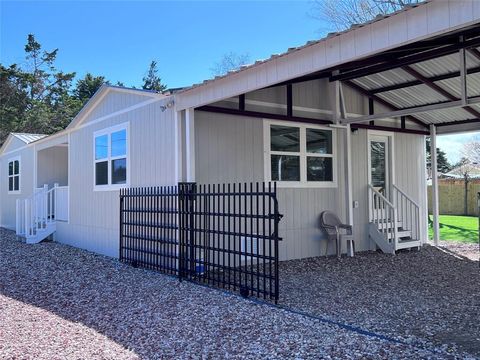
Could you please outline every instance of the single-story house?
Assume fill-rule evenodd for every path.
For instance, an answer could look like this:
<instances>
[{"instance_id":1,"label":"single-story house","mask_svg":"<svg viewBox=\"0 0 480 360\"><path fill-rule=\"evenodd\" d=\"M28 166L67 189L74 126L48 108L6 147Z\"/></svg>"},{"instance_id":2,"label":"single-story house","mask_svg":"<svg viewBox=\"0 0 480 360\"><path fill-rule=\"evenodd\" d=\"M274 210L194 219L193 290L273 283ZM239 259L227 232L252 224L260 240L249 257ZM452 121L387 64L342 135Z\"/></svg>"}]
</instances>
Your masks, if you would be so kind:
<instances>
[{"instance_id":1,"label":"single-story house","mask_svg":"<svg viewBox=\"0 0 480 360\"><path fill-rule=\"evenodd\" d=\"M356 252L379 248L386 252L419 247L427 240L427 197L425 139L430 135L435 149L436 135L480 130L480 2L473 0L436 0L408 7L395 13L303 45L216 78L165 94L107 85L102 86L65 130L49 136L12 133L0 151L0 226L18 231L33 243L53 234L56 241L114 257L119 255L119 190L126 187L144 187L176 184L183 181L206 184L277 181L279 210L284 216L280 224L280 260L326 255L326 241L317 221L322 210L332 210L345 222L353 225ZM434 212L436 240L438 236L438 185L434 177ZM38 223L40 213L42 228L31 231ZM56 203L55 216L51 216L52 202ZM432 160L435 174L436 157L434 152Z\"/></svg>"}]
</instances>

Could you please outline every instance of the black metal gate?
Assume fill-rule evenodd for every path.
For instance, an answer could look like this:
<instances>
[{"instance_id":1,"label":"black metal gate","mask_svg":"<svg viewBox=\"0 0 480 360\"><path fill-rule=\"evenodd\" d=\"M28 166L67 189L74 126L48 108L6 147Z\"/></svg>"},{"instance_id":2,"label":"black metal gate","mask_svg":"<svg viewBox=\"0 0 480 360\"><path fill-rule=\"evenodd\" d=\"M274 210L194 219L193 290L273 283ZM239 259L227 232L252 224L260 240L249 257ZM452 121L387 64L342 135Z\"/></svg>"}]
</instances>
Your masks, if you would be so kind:
<instances>
[{"instance_id":1,"label":"black metal gate","mask_svg":"<svg viewBox=\"0 0 480 360\"><path fill-rule=\"evenodd\" d=\"M279 247L278 225L281 218L278 209L276 184L257 183L200 185L195 183L181 183L176 186L123 189L120 193L120 260L138 266L178 276L180 280L184 279L195 282L239 292L244 296L254 296L277 301L279 296L279 275L278 271Z\"/></svg>"}]
</instances>

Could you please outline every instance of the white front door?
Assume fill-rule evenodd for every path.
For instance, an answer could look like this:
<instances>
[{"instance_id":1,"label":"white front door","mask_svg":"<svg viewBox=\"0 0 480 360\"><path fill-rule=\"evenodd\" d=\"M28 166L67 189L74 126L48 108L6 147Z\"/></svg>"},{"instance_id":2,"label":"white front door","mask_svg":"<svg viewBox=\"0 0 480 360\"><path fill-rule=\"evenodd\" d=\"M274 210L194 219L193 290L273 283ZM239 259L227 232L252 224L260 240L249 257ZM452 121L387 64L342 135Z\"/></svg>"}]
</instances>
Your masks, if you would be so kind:
<instances>
[{"instance_id":1,"label":"white front door","mask_svg":"<svg viewBox=\"0 0 480 360\"><path fill-rule=\"evenodd\" d=\"M368 148L369 146L369 182L374 188L388 199L390 198L391 180L392 174L391 170L392 166L391 161L391 147L392 145L391 136L385 135L369 135Z\"/></svg>"}]
</instances>

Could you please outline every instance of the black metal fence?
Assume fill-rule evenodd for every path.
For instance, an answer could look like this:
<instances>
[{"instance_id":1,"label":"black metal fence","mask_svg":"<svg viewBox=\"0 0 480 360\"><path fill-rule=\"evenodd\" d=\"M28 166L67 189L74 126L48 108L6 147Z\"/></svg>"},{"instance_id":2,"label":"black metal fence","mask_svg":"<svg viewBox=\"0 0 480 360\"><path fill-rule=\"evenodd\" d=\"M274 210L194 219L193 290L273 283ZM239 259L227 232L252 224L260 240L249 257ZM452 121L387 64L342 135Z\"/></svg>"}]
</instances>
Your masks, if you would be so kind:
<instances>
[{"instance_id":1,"label":"black metal fence","mask_svg":"<svg viewBox=\"0 0 480 360\"><path fill-rule=\"evenodd\" d=\"M120 194L120 259L133 265L147 268L175 275L182 279L240 292L244 296L253 296L271 299L277 301L279 296L279 275L278 270L279 248L278 224L281 218L278 207L276 184L257 183L200 185L195 183L181 183L177 186L123 189Z\"/></svg>"}]
</instances>

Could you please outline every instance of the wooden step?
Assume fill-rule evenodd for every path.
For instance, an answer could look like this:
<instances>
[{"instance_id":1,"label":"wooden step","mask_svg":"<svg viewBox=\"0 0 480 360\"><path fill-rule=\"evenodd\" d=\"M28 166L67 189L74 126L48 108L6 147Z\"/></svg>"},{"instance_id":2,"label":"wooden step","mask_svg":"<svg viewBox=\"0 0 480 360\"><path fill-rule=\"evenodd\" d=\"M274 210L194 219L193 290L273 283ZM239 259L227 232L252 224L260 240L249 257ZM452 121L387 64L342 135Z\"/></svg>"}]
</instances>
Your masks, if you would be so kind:
<instances>
[{"instance_id":1,"label":"wooden step","mask_svg":"<svg viewBox=\"0 0 480 360\"><path fill-rule=\"evenodd\" d=\"M399 239L404 238L408 238L412 235L410 230L398 230L397 232L397 236ZM393 231L389 232L385 232L379 231L380 234L385 236L388 240L390 240L394 239L394 233Z\"/></svg>"},{"instance_id":2,"label":"wooden step","mask_svg":"<svg viewBox=\"0 0 480 360\"><path fill-rule=\"evenodd\" d=\"M56 230L56 223L52 222L54 223L49 223L45 228L36 230L33 235L30 235L25 237L27 245L28 244L35 244L40 242L44 240L49 236L53 234Z\"/></svg>"},{"instance_id":3,"label":"wooden step","mask_svg":"<svg viewBox=\"0 0 480 360\"><path fill-rule=\"evenodd\" d=\"M396 246L396 250L405 249L419 247L421 246L421 241L416 239L408 238L407 239L403 239L399 240Z\"/></svg>"},{"instance_id":4,"label":"wooden step","mask_svg":"<svg viewBox=\"0 0 480 360\"><path fill-rule=\"evenodd\" d=\"M393 224L389 221L390 222L376 223L376 224L379 230L387 229L391 229ZM403 226L403 222L401 222L397 221L396 224L397 228L402 228Z\"/></svg>"},{"instance_id":5,"label":"wooden step","mask_svg":"<svg viewBox=\"0 0 480 360\"><path fill-rule=\"evenodd\" d=\"M386 253L395 254L395 250L394 245L392 240L389 240L385 239L384 235L378 231L377 225L373 223L369 223L369 236L384 253Z\"/></svg>"}]
</instances>

